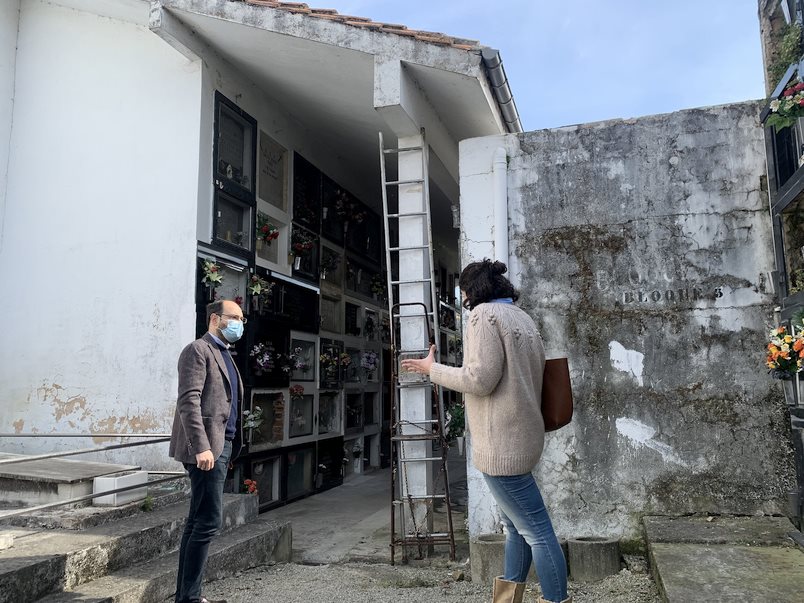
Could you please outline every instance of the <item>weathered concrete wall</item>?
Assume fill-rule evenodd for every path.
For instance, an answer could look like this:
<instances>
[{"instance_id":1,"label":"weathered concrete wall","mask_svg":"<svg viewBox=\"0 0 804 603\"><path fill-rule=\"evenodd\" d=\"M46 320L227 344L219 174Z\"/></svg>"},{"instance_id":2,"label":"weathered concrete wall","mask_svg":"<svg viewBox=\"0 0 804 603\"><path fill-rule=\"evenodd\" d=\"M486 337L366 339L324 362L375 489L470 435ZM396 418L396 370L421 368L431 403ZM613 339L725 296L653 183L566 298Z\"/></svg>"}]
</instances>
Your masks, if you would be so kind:
<instances>
[{"instance_id":1,"label":"weathered concrete wall","mask_svg":"<svg viewBox=\"0 0 804 603\"><path fill-rule=\"evenodd\" d=\"M483 163L495 146L505 146L509 156L509 228L512 278L522 291L520 303L539 323L549 356L570 356L577 412L572 424L550 436L537 475L558 530L564 536L605 535L638 536L638 517L644 513L783 513L793 476L783 397L763 369L763 341L772 321L773 297L768 274L773 268L772 242L766 194L760 189L764 168L764 146L756 102L463 142L461 149L462 212L472 203L475 189L483 195ZM473 507L472 533L495 531L493 502L487 496ZM468 235L463 239L463 258L487 253L488 243Z\"/></svg>"}]
</instances>

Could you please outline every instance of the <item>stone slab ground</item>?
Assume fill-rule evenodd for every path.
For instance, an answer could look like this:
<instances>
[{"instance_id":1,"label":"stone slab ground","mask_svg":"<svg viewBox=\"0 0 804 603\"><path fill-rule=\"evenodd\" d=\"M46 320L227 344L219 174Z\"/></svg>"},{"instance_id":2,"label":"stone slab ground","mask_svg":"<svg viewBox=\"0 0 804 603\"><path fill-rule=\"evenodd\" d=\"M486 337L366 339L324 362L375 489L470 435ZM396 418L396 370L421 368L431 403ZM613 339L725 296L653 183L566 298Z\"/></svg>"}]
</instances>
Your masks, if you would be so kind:
<instances>
[{"instance_id":1,"label":"stone slab ground","mask_svg":"<svg viewBox=\"0 0 804 603\"><path fill-rule=\"evenodd\" d=\"M766 603L801 603L804 599L804 553L790 536L798 533L788 519L776 517L687 517L683 518L645 517L644 524L651 565L660 592L667 603L679 603L731 601L754 601Z\"/></svg>"}]
</instances>

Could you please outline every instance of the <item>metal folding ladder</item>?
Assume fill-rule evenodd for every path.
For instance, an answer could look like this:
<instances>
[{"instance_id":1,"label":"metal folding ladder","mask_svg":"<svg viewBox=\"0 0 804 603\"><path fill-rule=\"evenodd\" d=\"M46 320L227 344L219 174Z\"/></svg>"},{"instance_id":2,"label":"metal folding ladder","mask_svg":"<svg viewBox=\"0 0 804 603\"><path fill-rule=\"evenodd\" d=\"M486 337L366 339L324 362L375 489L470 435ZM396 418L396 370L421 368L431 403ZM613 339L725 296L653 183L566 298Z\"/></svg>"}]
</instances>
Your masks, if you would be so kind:
<instances>
[{"instance_id":1,"label":"metal folding ladder","mask_svg":"<svg viewBox=\"0 0 804 603\"><path fill-rule=\"evenodd\" d=\"M422 128L420 146L385 149L382 131L379 135L388 296L391 327L392 383L391 461L392 465L391 508L391 563L394 564L396 548L402 547L403 560L407 559L408 548L417 547L419 559L434 545L449 545L450 560L455 560L455 546L447 462L448 447L444 425L443 397L439 388L431 383L428 376L400 372L399 360L403 357L424 357L430 349L402 349L401 344L402 320L409 327L412 321L420 320L423 340L438 345L438 313L440 308L435 285L428 175L428 149ZM386 157L393 154L399 155L408 152L422 152L421 179L387 180ZM402 406L402 389L417 388L425 391L433 412L430 419L405 419ZM389 206L388 188L419 184L421 188L421 209L403 213L398 201L395 210ZM421 279L400 279L399 274L399 252L419 250L429 266L429 277L423 269ZM403 245L399 238L398 221L415 217L425 218L423 242L417 245ZM432 473L432 488L426 493L410 493L407 467L423 464ZM423 301L399 303L400 286L422 284L422 298L427 285L430 292L430 307ZM442 529L435 529L435 511L437 502L443 502L446 515L446 526ZM416 443L429 443L429 453L424 453ZM432 444L439 444L441 455L432 454ZM390 229L392 220L398 225L395 233ZM396 243L391 235L396 234Z\"/></svg>"}]
</instances>

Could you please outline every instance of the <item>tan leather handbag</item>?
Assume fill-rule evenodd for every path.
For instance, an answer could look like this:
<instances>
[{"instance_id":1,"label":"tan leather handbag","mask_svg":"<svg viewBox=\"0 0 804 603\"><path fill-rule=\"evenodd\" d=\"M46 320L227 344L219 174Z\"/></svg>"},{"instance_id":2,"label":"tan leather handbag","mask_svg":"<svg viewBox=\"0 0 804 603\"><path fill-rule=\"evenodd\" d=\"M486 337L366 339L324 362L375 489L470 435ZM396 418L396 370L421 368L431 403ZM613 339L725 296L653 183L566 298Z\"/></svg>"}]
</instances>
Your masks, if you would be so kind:
<instances>
[{"instance_id":1,"label":"tan leather handbag","mask_svg":"<svg viewBox=\"0 0 804 603\"><path fill-rule=\"evenodd\" d=\"M568 362L567 358L546 359L543 381L541 409L544 421L545 431L554 431L570 423L573 413L573 401Z\"/></svg>"}]
</instances>

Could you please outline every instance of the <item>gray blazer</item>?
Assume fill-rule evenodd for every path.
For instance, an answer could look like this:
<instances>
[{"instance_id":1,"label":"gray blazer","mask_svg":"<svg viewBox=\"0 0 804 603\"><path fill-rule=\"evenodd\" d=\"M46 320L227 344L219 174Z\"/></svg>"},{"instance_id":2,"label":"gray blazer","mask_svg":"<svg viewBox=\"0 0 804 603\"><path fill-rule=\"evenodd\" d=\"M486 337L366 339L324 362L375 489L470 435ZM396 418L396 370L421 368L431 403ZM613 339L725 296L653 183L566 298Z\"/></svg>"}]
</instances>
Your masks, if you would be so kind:
<instances>
[{"instance_id":1,"label":"gray blazer","mask_svg":"<svg viewBox=\"0 0 804 603\"><path fill-rule=\"evenodd\" d=\"M228 372L219 347L209 333L186 346L180 355L178 363L178 396L169 449L169 455L176 460L184 463L195 464L195 455L206 450L211 450L216 460L223 451L226 426L231 408L231 398ZM243 382L236 366L238 373L239 399L242 403L244 395Z\"/></svg>"}]
</instances>

